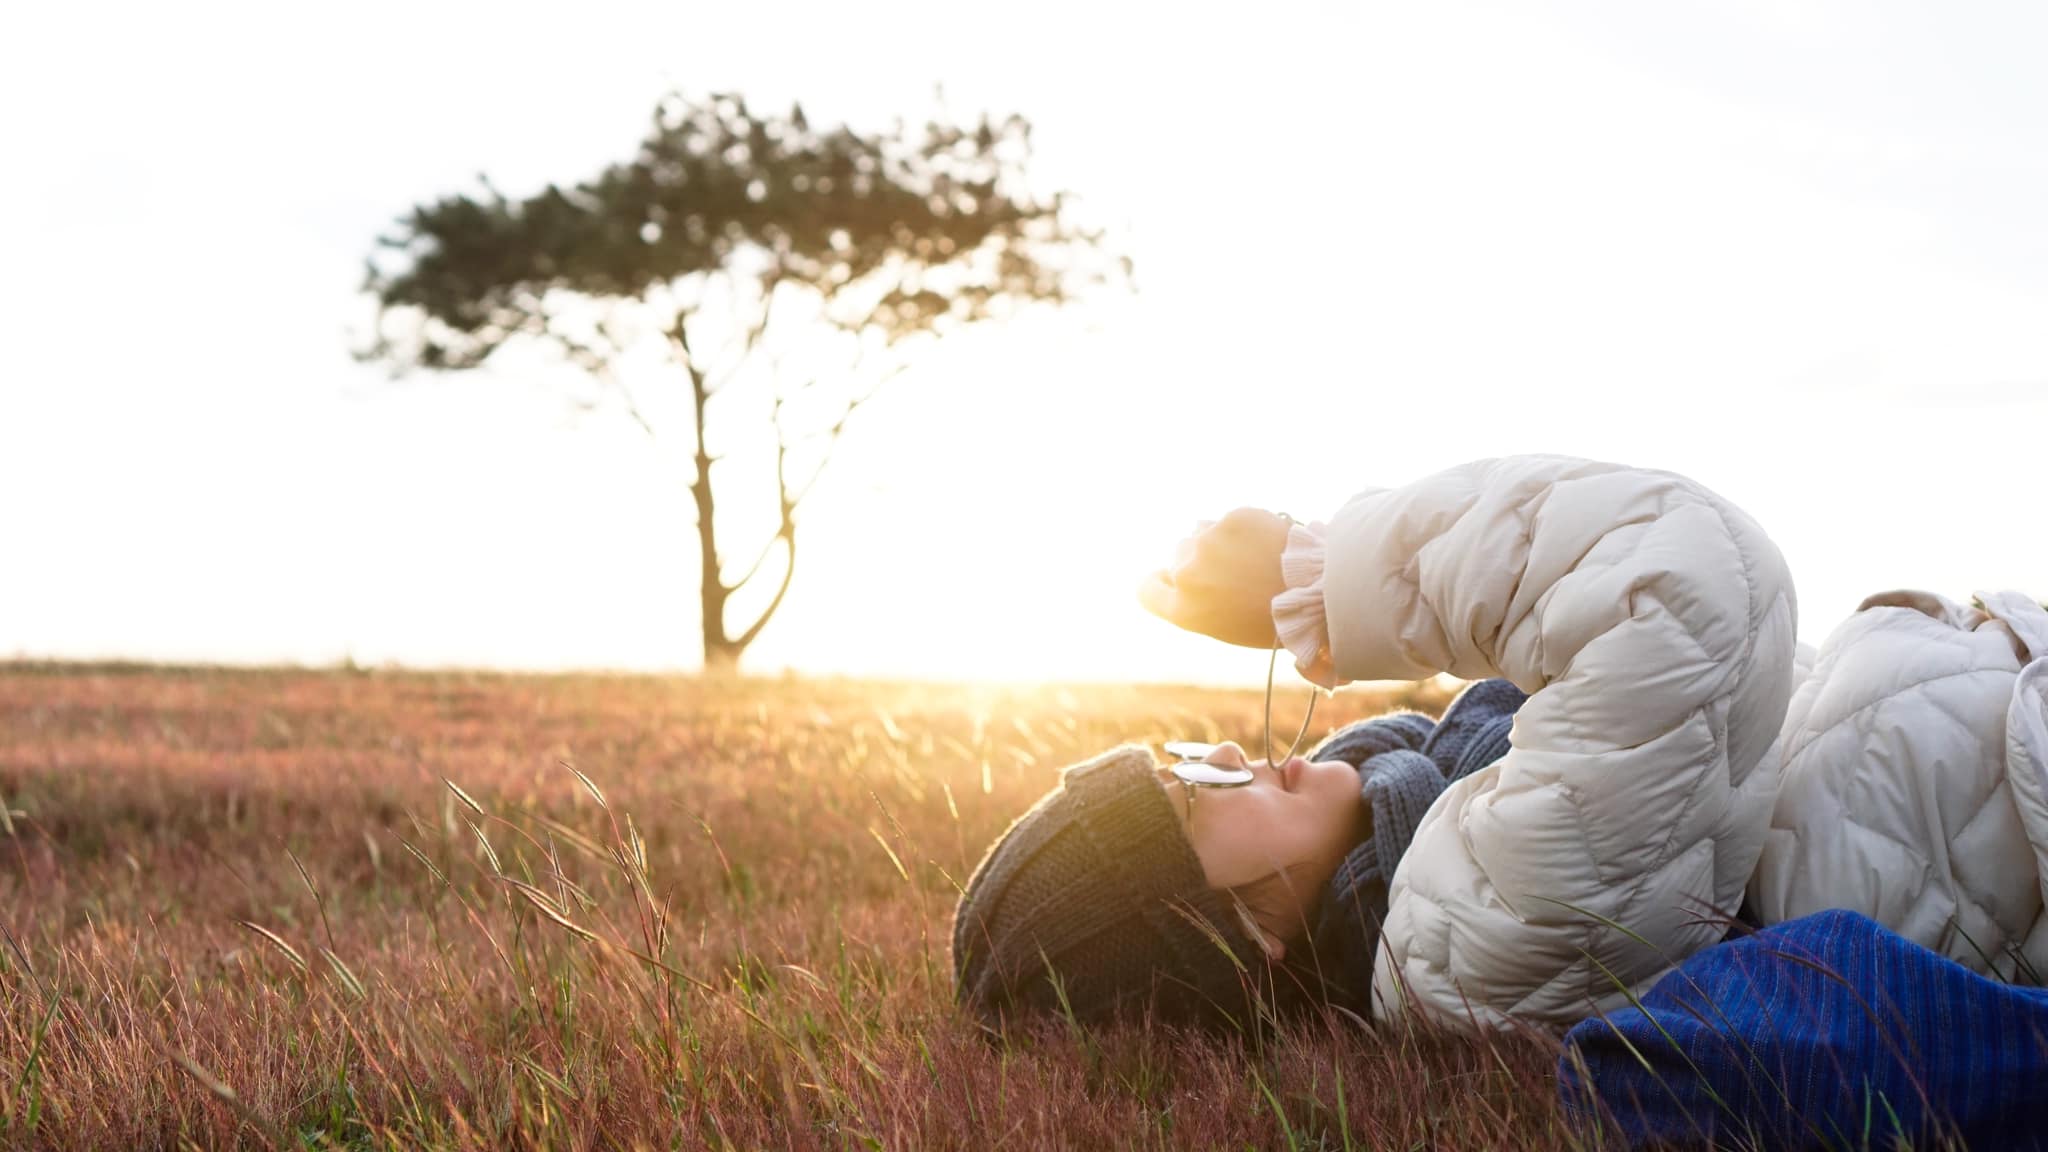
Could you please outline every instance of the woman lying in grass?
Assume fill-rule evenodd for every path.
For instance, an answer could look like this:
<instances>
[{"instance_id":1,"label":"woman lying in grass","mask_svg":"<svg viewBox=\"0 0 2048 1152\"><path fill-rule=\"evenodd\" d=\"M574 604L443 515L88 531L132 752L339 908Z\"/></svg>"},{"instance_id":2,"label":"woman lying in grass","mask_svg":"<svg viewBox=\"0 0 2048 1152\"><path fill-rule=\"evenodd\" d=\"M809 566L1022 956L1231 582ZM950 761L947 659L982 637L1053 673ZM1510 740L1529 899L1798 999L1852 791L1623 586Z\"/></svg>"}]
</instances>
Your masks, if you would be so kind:
<instances>
[{"instance_id":1,"label":"woman lying in grass","mask_svg":"<svg viewBox=\"0 0 2048 1152\"><path fill-rule=\"evenodd\" d=\"M993 845L967 885L955 920L954 959L959 999L985 1021L1048 1010L1087 1020L1148 1011L1167 1018L1247 1021L1252 991L1279 1005L1325 1000L1382 1017L1416 1006L1432 1016L1497 1025L1513 1018L1560 1028L1622 999L1723 934L1758 859L1778 785L1772 749L1793 688L1796 619L1792 584L1779 550L1749 516L1700 484L1672 473L1537 455L1475 462L1393 489L1360 493L1323 528L1243 509L1204 531L1144 592L1147 607L1179 625L1237 644L1289 647L1304 675L1321 684L1450 675L1508 683L1474 688L1434 727L1399 717L1344 734L1305 761L1253 765L1251 785L1187 792L1142 749L1119 749L1075 768ZM1399 783L1359 769L1394 751L1408 768ZM1211 759L1233 768L1241 754L1228 745Z\"/></svg>"},{"instance_id":2,"label":"woman lying in grass","mask_svg":"<svg viewBox=\"0 0 2048 1152\"><path fill-rule=\"evenodd\" d=\"M1062 785L1021 818L975 873L954 930L961 998L990 1020L1013 1006L1064 1011L1091 1019L1112 1013L1119 998L1166 983L1155 1009L1164 1017L1241 1027L1252 1021L1252 990L1277 1011L1325 1002L1363 1017L1370 1014L1370 971L1390 877L1421 815L1445 786L1505 754L1513 712L1526 697L1504 679L1468 687L1439 720L1405 712L1350 725L1307 756L1251 765L1237 744L1218 745L1200 760L1160 767L1144 748L1119 748L1064 772ZM973 924L1065 958L1065 982L1031 979L1006 987L1004 970L977 957ZM1197 787L1174 774L1197 768L1242 784Z\"/></svg>"}]
</instances>

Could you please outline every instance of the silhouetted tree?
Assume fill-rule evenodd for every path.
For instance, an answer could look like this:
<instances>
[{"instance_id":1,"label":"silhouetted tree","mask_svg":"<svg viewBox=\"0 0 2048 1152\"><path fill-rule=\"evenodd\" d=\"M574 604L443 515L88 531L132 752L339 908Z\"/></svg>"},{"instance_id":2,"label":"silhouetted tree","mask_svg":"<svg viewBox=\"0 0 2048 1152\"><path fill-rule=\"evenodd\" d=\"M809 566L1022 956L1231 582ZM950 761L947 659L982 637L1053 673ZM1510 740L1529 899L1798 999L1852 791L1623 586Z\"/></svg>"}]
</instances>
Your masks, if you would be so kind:
<instances>
[{"instance_id":1,"label":"silhouetted tree","mask_svg":"<svg viewBox=\"0 0 2048 1152\"><path fill-rule=\"evenodd\" d=\"M707 670L733 666L782 604L795 570L798 513L854 412L906 366L914 344L1033 303L1063 304L1090 287L1127 280L1128 262L1106 255L1100 232L1075 224L1060 195L1036 196L1026 185L1031 129L1022 117L864 133L845 127L813 129L799 105L782 116L756 114L738 95L663 100L635 157L571 188L552 185L525 199L509 199L480 176L480 191L417 205L372 252L365 287L379 303L373 339L358 355L394 368L475 369L508 345L546 346L618 396L650 437L656 430L634 390L649 382L644 366L627 376L628 353L658 339L667 349L661 370L687 389L694 429L693 499L700 556L703 657ZM727 564L713 516L725 473L707 447L707 421L731 410L727 390L753 393L773 429L777 501L771 537L744 568ZM759 576L780 551L780 583L755 620L735 629L726 620L728 599Z\"/></svg>"}]
</instances>

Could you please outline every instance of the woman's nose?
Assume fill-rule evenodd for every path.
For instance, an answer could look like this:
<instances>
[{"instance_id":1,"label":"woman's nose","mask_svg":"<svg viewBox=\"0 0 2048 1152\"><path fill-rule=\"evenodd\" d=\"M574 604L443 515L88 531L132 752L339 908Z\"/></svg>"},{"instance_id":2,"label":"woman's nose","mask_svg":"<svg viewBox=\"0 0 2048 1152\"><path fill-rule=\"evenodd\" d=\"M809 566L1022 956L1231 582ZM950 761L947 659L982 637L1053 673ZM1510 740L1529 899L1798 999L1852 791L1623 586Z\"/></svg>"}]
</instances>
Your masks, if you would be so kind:
<instances>
[{"instance_id":1,"label":"woman's nose","mask_svg":"<svg viewBox=\"0 0 2048 1152\"><path fill-rule=\"evenodd\" d=\"M1225 742L1215 748L1205 759L1206 763L1238 768L1247 768L1247 763L1243 750L1234 742Z\"/></svg>"}]
</instances>

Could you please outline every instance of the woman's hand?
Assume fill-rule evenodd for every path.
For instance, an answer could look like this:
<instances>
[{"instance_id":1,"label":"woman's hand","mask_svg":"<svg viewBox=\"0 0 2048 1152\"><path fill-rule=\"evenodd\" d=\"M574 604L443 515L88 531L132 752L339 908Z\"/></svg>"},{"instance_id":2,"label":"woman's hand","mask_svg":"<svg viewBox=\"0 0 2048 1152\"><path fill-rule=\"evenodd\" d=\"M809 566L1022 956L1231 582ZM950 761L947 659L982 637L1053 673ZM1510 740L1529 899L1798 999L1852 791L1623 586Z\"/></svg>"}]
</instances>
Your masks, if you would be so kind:
<instances>
[{"instance_id":1,"label":"woman's hand","mask_svg":"<svg viewBox=\"0 0 2048 1152\"><path fill-rule=\"evenodd\" d=\"M1288 539L1290 520L1279 514L1255 508L1236 508L1219 520L1206 523L1179 545L1174 565L1148 575L1138 588L1139 600L1147 610L1185 629L1241 646L1270 649L1276 641L1271 601L1286 589L1280 561Z\"/></svg>"}]
</instances>

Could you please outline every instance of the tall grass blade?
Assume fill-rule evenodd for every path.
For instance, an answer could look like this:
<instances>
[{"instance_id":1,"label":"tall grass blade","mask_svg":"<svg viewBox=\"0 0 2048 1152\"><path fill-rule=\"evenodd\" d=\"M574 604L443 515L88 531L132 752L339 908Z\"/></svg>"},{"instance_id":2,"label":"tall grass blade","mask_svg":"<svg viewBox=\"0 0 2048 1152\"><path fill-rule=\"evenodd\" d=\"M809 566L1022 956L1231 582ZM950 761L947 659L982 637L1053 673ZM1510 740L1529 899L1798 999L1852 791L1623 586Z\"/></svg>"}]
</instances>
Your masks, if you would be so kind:
<instances>
[{"instance_id":1,"label":"tall grass blade","mask_svg":"<svg viewBox=\"0 0 2048 1152\"><path fill-rule=\"evenodd\" d=\"M279 935L267 928L246 920L239 920L235 922L262 937L280 952L302 973L308 971L308 965L302 955Z\"/></svg>"},{"instance_id":2,"label":"tall grass blade","mask_svg":"<svg viewBox=\"0 0 2048 1152\"><path fill-rule=\"evenodd\" d=\"M462 788L445 775L441 777L444 784L454 795L458 799L480 819L488 819L488 814L481 804Z\"/></svg>"}]
</instances>

